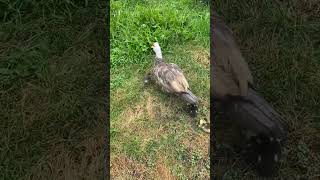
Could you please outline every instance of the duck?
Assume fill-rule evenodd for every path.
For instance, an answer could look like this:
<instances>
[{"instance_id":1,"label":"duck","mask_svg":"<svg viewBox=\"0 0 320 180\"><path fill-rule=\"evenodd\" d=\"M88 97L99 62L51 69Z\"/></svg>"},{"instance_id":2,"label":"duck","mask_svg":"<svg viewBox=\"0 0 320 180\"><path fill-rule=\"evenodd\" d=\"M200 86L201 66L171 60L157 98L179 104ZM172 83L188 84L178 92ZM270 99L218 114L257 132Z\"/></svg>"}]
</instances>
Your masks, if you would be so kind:
<instances>
[{"instance_id":1,"label":"duck","mask_svg":"<svg viewBox=\"0 0 320 180\"><path fill-rule=\"evenodd\" d=\"M154 66L151 71L146 74L144 80L145 85L151 81L156 83L160 87L162 91L167 93L176 95L186 102L189 108L189 112L191 117L195 118L198 114L199 98L193 94L191 90L188 82L183 72L179 66L173 63L165 63L160 46L158 42L156 42L151 46L155 54Z\"/></svg>"},{"instance_id":2,"label":"duck","mask_svg":"<svg viewBox=\"0 0 320 180\"><path fill-rule=\"evenodd\" d=\"M256 90L252 74L248 64L244 58L237 44L232 31L225 23L222 17L215 12L212 13L213 31L211 41L213 49L211 56L211 81L212 86L210 94L215 109L225 115L227 119L232 120L232 123L236 123L240 128L244 143L243 152L247 161L254 164L259 174L265 177L274 175L276 171L276 166L279 162L284 144L287 138L288 127L283 118Z\"/></svg>"}]
</instances>

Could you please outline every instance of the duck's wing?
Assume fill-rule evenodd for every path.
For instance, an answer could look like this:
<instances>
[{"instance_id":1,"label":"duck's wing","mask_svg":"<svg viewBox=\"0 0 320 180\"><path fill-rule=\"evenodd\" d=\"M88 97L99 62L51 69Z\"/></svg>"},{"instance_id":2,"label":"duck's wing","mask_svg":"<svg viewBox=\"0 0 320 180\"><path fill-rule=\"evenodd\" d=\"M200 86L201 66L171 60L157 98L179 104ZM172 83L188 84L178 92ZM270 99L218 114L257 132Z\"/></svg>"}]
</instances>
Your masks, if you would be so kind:
<instances>
[{"instance_id":1,"label":"duck's wing","mask_svg":"<svg viewBox=\"0 0 320 180\"><path fill-rule=\"evenodd\" d=\"M211 80L212 87L211 94L214 98L219 98L217 99L223 98L227 95L229 95L236 96L240 94L240 90L238 85L233 77L232 73L226 72L222 70L224 69L218 68L210 68L212 69L211 72L212 77Z\"/></svg>"},{"instance_id":2,"label":"duck's wing","mask_svg":"<svg viewBox=\"0 0 320 180\"><path fill-rule=\"evenodd\" d=\"M168 64L163 63L158 65L154 68L154 74L158 83L163 87L166 91L174 93L178 93L187 92L189 85L181 69L176 65L172 63Z\"/></svg>"},{"instance_id":3,"label":"duck's wing","mask_svg":"<svg viewBox=\"0 0 320 180\"><path fill-rule=\"evenodd\" d=\"M176 78L172 81L171 82L172 87L178 92L187 92L189 88L189 85L183 73L183 72L176 64L170 63L169 65L169 69L170 68L173 73L174 71L175 77Z\"/></svg>"}]
</instances>

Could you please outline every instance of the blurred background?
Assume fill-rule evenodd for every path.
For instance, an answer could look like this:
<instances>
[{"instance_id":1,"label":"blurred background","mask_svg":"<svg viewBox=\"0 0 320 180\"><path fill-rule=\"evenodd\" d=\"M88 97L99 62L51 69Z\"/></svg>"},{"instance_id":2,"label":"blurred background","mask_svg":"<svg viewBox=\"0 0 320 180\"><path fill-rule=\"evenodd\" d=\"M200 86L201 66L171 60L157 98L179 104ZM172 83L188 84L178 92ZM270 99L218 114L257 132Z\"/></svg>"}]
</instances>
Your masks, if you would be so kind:
<instances>
[{"instance_id":1,"label":"blurred background","mask_svg":"<svg viewBox=\"0 0 320 180\"><path fill-rule=\"evenodd\" d=\"M104 47L104 38L107 27L106 1L45 0L2 0L0 4L0 136L0 179L102 179L103 172L105 125L107 116L106 112L107 82L106 53Z\"/></svg>"},{"instance_id":2,"label":"blurred background","mask_svg":"<svg viewBox=\"0 0 320 180\"><path fill-rule=\"evenodd\" d=\"M214 8L224 19L226 23L232 30L239 46L245 59L248 63L253 75L258 92L262 94L274 107L278 111L285 117L286 121L289 125L289 135L287 144L284 150L284 155L280 164L278 177L285 179L292 179L292 177L311 179L318 179L319 175L320 155L319 157L320 143L320 108L319 104L320 100L320 38L319 34L320 24L320 6L318 1L299 1L295 0L283 1L266 1L242 0L238 1L232 0L214 1ZM234 149L220 144L221 148L228 155L216 154L217 159L219 159L219 165L214 167L214 172L225 179L253 179L257 178L254 171L243 162L239 154L236 153ZM220 126L221 132L216 132L218 141L225 143L232 139L237 139L233 135L233 131L229 124L226 129L222 124L216 124ZM221 120L226 122L222 117L218 117L217 121Z\"/></svg>"}]
</instances>

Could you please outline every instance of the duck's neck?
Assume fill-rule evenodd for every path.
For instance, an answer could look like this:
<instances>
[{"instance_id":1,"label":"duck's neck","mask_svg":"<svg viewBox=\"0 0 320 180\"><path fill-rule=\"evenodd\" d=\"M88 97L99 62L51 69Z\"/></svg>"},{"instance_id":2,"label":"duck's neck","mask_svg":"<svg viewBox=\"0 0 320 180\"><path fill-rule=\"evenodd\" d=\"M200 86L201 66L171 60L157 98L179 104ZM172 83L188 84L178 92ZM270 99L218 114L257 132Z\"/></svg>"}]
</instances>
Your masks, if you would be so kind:
<instances>
[{"instance_id":1,"label":"duck's neck","mask_svg":"<svg viewBox=\"0 0 320 180\"><path fill-rule=\"evenodd\" d=\"M163 62L162 53L160 48L155 50L154 51L156 55L155 60L155 64L159 64L159 63Z\"/></svg>"},{"instance_id":2,"label":"duck's neck","mask_svg":"<svg viewBox=\"0 0 320 180\"><path fill-rule=\"evenodd\" d=\"M154 51L156 55L157 60L158 59L162 59L162 53L160 49L159 47L159 49L155 50Z\"/></svg>"},{"instance_id":3,"label":"duck's neck","mask_svg":"<svg viewBox=\"0 0 320 180\"><path fill-rule=\"evenodd\" d=\"M157 56L155 59L155 65L156 65L163 62L163 58L159 58Z\"/></svg>"}]
</instances>

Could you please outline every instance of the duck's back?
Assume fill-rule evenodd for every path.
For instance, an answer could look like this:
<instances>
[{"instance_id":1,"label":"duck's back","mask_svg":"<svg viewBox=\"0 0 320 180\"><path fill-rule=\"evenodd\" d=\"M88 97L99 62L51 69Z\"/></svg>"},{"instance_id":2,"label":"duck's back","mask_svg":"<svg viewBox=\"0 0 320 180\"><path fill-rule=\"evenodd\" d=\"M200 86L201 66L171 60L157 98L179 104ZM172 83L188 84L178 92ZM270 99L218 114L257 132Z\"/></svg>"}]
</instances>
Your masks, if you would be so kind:
<instances>
[{"instance_id":1,"label":"duck's back","mask_svg":"<svg viewBox=\"0 0 320 180\"><path fill-rule=\"evenodd\" d=\"M213 52L214 60L215 61L211 62L213 66L212 70L213 78L212 78L214 86L213 85L214 97L222 97L226 95L231 95L238 96L236 95L246 96L248 89L248 84L253 84L253 79L249 68L241 53L239 48L236 43L231 30L226 26L220 17L215 14L213 31L214 33L213 38L214 50Z\"/></svg>"},{"instance_id":2,"label":"duck's back","mask_svg":"<svg viewBox=\"0 0 320 180\"><path fill-rule=\"evenodd\" d=\"M170 93L181 93L185 92L189 89L189 85L181 69L176 65L172 63L166 63L163 62L156 64L154 68L153 69L153 74L156 81L158 85L159 85L166 91Z\"/></svg>"}]
</instances>

